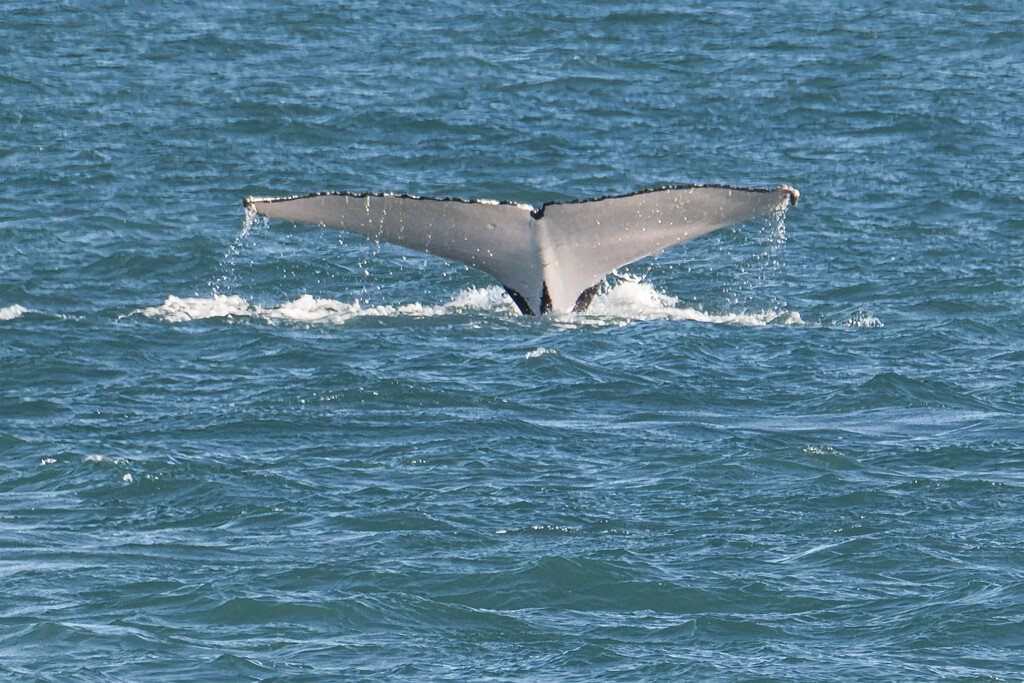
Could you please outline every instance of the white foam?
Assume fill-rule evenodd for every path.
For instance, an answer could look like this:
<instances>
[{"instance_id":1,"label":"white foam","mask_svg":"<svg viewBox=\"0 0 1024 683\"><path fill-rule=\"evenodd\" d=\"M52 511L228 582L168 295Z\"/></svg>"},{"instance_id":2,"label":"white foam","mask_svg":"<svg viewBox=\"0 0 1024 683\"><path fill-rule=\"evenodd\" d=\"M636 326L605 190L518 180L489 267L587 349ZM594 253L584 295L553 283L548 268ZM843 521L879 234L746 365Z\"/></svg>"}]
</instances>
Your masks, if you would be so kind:
<instances>
[{"instance_id":1,"label":"white foam","mask_svg":"<svg viewBox=\"0 0 1024 683\"><path fill-rule=\"evenodd\" d=\"M511 311L515 310L510 298L501 286L491 286L483 289L472 287L459 293L447 304L447 308L454 310L470 309L475 310L506 310Z\"/></svg>"},{"instance_id":2,"label":"white foam","mask_svg":"<svg viewBox=\"0 0 1024 683\"><path fill-rule=\"evenodd\" d=\"M240 296L215 294L208 297L185 297L168 296L162 305L142 309L136 313L174 323L214 318L244 317L273 322L288 321L317 324L343 324L352 319L364 317L427 317L457 314L467 311L492 311L508 315L515 314L516 308L501 286L485 288L470 288L457 293L449 302L439 305L426 305L416 302L398 305L382 304L371 305L355 300L347 302L305 294L291 301L273 305L263 305L250 302ZM660 320L694 321L706 323L760 326L771 324L800 325L803 321L798 312L776 311L711 313L690 307L678 307L678 299L659 292L648 283L634 277L626 277L602 289L585 313L559 316L559 323L591 325L624 324L635 321ZM529 359L551 351L541 348L531 352Z\"/></svg>"},{"instance_id":3,"label":"white foam","mask_svg":"<svg viewBox=\"0 0 1024 683\"><path fill-rule=\"evenodd\" d=\"M217 295L207 298L196 297L188 298L181 298L170 295L161 306L145 308L140 312L147 317L159 317L170 322L182 322L192 320L233 316L246 316L251 315L252 310L248 303L239 296Z\"/></svg>"},{"instance_id":4,"label":"white foam","mask_svg":"<svg viewBox=\"0 0 1024 683\"><path fill-rule=\"evenodd\" d=\"M884 327L884 323L880 319L873 315L862 311L859 311L842 323L850 327L873 328L879 328Z\"/></svg>"},{"instance_id":5,"label":"white foam","mask_svg":"<svg viewBox=\"0 0 1024 683\"><path fill-rule=\"evenodd\" d=\"M800 325L804 324L798 312L768 310L759 312L711 313L690 307L679 307L677 298L658 292L652 285L635 277L622 277L616 284L604 290L595 297L585 314L581 315L581 319L595 319L606 322L626 321L664 320L691 321L718 324L736 324L752 326L762 326L770 324Z\"/></svg>"},{"instance_id":6,"label":"white foam","mask_svg":"<svg viewBox=\"0 0 1024 683\"><path fill-rule=\"evenodd\" d=\"M417 302L399 305L366 305L357 300L345 302L327 298L317 298L308 294L282 304L266 306L249 302L239 296L215 294L209 297L195 297L181 298L171 295L159 306L145 308L138 312L148 317L156 317L173 323L212 318L237 317L257 318L267 321L290 321L312 323L340 324L357 317L387 317L400 316L427 317L444 315L467 310L494 310L513 311L512 304L501 287L492 287L484 289L472 288L461 292L448 303L441 305L425 305Z\"/></svg>"},{"instance_id":7,"label":"white foam","mask_svg":"<svg viewBox=\"0 0 1024 683\"><path fill-rule=\"evenodd\" d=\"M18 304L15 304L7 307L0 308L0 321L12 320L30 312L30 310Z\"/></svg>"},{"instance_id":8,"label":"white foam","mask_svg":"<svg viewBox=\"0 0 1024 683\"><path fill-rule=\"evenodd\" d=\"M364 307L358 300L348 303L330 299L318 299L310 295L304 295L295 300L278 306L265 307L253 306L253 315L270 321L281 320L288 320L300 322L321 322L333 324L341 324L356 317L386 317L403 316L426 317L445 314L445 306L425 306L419 303L414 303L397 306L387 305L374 305Z\"/></svg>"},{"instance_id":9,"label":"white foam","mask_svg":"<svg viewBox=\"0 0 1024 683\"><path fill-rule=\"evenodd\" d=\"M253 308L254 314L260 315L269 320L289 320L301 322L337 321L351 318L362 312L358 300L350 304L330 299L318 299L310 295L305 295L276 307L263 308L258 306Z\"/></svg>"}]
</instances>

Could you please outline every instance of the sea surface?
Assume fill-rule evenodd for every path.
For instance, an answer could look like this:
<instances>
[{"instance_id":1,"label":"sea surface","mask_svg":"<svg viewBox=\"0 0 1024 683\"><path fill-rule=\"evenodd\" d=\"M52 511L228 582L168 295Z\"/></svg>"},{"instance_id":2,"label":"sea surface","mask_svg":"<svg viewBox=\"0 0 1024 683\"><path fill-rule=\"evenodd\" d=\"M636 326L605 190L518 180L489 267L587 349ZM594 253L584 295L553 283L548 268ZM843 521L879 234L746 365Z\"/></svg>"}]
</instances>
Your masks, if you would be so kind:
<instances>
[{"instance_id":1,"label":"sea surface","mask_svg":"<svg viewBox=\"0 0 1024 683\"><path fill-rule=\"evenodd\" d=\"M0 8L0 681L403 680L1024 681L1024 5L1021 1L709 2L432 2L4 0ZM522 317L495 281L465 266L333 230L245 216L243 197L365 190L544 204L688 183L798 187L803 197L788 213L721 230L620 270L585 314Z\"/></svg>"}]
</instances>

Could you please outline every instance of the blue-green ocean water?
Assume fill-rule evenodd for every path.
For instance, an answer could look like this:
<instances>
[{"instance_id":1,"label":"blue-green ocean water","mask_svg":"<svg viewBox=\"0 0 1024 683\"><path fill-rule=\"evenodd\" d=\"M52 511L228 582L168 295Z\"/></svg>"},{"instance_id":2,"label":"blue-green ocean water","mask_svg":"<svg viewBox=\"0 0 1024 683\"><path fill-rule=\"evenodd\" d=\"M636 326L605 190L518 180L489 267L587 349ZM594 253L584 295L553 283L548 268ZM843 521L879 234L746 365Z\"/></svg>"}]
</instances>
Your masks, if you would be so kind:
<instances>
[{"instance_id":1,"label":"blue-green ocean water","mask_svg":"<svg viewBox=\"0 0 1024 683\"><path fill-rule=\"evenodd\" d=\"M337 680L1024 680L1024 217L1024 6L1019 2L565 3L379 3L74 0L55 4L5 0L0 7L0 680ZM803 200L784 217L723 230L630 267L631 279L610 282L587 316L522 318L487 276L449 262L317 227L245 220L242 197L333 190L395 192L541 203L692 182L799 187Z\"/></svg>"}]
</instances>

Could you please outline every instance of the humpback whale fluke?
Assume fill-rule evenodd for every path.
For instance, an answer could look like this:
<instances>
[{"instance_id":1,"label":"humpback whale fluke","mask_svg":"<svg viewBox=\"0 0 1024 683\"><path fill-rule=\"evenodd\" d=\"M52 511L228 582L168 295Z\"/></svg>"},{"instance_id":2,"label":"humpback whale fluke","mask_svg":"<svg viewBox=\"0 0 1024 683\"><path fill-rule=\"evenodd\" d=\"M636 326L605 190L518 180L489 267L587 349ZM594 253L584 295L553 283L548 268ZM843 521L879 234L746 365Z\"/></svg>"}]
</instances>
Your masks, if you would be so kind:
<instances>
[{"instance_id":1,"label":"humpback whale fluke","mask_svg":"<svg viewBox=\"0 0 1024 683\"><path fill-rule=\"evenodd\" d=\"M799 191L788 186L760 189L710 185L693 185L647 190L629 194L565 202L550 202L537 209L525 204L479 200L443 199L391 194L322 193L282 198L245 198L245 207L265 217L337 228L435 255L480 269L499 280L523 314L533 315L548 312L584 311L607 274L639 259L720 228L775 212L782 212L798 201Z\"/></svg>"}]
</instances>

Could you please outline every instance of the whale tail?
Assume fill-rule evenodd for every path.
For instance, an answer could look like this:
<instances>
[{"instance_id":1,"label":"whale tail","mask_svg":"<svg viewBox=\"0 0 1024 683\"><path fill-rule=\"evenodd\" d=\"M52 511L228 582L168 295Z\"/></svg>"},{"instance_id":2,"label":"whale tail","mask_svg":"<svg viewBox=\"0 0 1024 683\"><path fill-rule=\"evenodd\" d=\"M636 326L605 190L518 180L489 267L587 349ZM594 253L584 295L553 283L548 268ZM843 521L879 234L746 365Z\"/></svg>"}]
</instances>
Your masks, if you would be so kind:
<instances>
[{"instance_id":1,"label":"whale tail","mask_svg":"<svg viewBox=\"0 0 1024 683\"><path fill-rule=\"evenodd\" d=\"M550 312L584 311L607 274L620 267L722 227L783 210L798 201L799 191L785 185L769 190L710 185L696 185L642 191L631 194L576 201L547 203L538 209L524 204L478 200L442 199L390 194L323 193L283 198L245 198L246 208L266 217L338 228L473 266L498 279L523 314L532 315Z\"/></svg>"}]
</instances>

